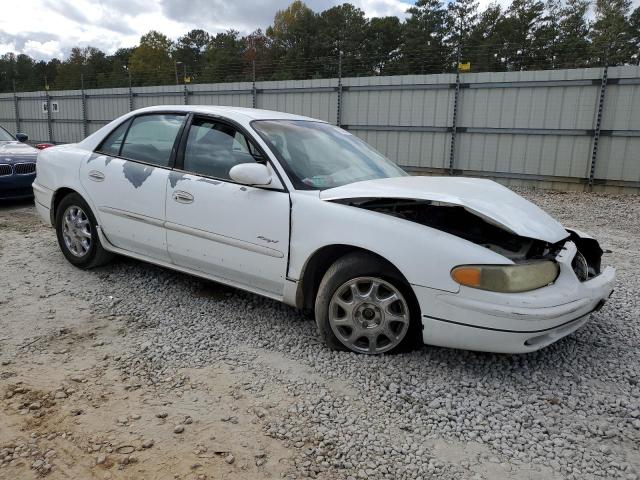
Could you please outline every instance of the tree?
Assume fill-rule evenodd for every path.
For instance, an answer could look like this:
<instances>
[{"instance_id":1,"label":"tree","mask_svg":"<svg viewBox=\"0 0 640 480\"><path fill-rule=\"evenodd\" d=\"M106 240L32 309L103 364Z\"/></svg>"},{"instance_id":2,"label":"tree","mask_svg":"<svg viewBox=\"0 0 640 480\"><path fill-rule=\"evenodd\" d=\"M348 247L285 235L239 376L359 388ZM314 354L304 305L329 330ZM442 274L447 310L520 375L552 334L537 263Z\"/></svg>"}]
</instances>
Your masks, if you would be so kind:
<instances>
[{"instance_id":1,"label":"tree","mask_svg":"<svg viewBox=\"0 0 640 480\"><path fill-rule=\"evenodd\" d=\"M156 31L152 30L141 37L140 43L135 49L130 58L129 67L133 80L136 85L152 85L158 83L171 83L171 80L174 76L174 65L171 57L173 46L173 42L166 36Z\"/></svg>"},{"instance_id":2,"label":"tree","mask_svg":"<svg viewBox=\"0 0 640 480\"><path fill-rule=\"evenodd\" d=\"M586 18L590 3L590 0L567 0L566 5L560 10L559 25L559 36L554 48L554 52L556 56L556 66L563 68L569 68L584 67L588 66L590 57L590 44L588 40L589 30L589 25Z\"/></svg>"},{"instance_id":3,"label":"tree","mask_svg":"<svg viewBox=\"0 0 640 480\"><path fill-rule=\"evenodd\" d=\"M640 65L640 7L637 7L633 12L630 17L629 21L631 40L631 45L632 53L631 58L634 64Z\"/></svg>"},{"instance_id":4,"label":"tree","mask_svg":"<svg viewBox=\"0 0 640 480\"><path fill-rule=\"evenodd\" d=\"M353 76L372 73L366 60L363 55L367 37L369 23L362 10L346 3L326 10L320 13L318 20L318 40L319 48L317 56L324 58L321 63L323 67L322 72L324 76L335 76L337 72L336 65L341 51L342 53L342 76Z\"/></svg>"},{"instance_id":5,"label":"tree","mask_svg":"<svg viewBox=\"0 0 640 480\"><path fill-rule=\"evenodd\" d=\"M319 60L315 56L317 49L318 22L317 15L300 0L295 0L286 9L278 11L275 15L273 25L267 28L266 34L272 41L272 46L274 54L274 69L271 76L275 79L311 78L319 68Z\"/></svg>"},{"instance_id":6,"label":"tree","mask_svg":"<svg viewBox=\"0 0 640 480\"><path fill-rule=\"evenodd\" d=\"M177 39L173 56L176 62L183 63L188 71L194 79L197 79L203 68L203 59L205 51L212 39L211 35L205 31L200 29L194 29Z\"/></svg>"},{"instance_id":7,"label":"tree","mask_svg":"<svg viewBox=\"0 0 640 480\"><path fill-rule=\"evenodd\" d=\"M101 79L105 72L109 70L109 61L103 51L93 47L87 47L83 49L74 46L71 51L69 58L58 65L57 72L55 78L55 88L60 89L80 88L83 86L86 88L94 88L102 86Z\"/></svg>"},{"instance_id":8,"label":"tree","mask_svg":"<svg viewBox=\"0 0 640 480\"><path fill-rule=\"evenodd\" d=\"M129 77L129 63L135 49L135 47L130 48L121 48L115 51L113 55L107 56L106 61L109 63L107 69L99 74L97 83L99 87L115 87L128 85Z\"/></svg>"},{"instance_id":9,"label":"tree","mask_svg":"<svg viewBox=\"0 0 640 480\"><path fill-rule=\"evenodd\" d=\"M466 46L463 50L462 60L471 62L471 69L478 71L501 71L505 69L505 61L503 61L502 53L501 49L504 41L503 28L505 20L501 7L497 4L493 4L480 14L479 19L475 26L471 31Z\"/></svg>"},{"instance_id":10,"label":"tree","mask_svg":"<svg viewBox=\"0 0 640 480\"><path fill-rule=\"evenodd\" d=\"M410 15L405 22L403 43L400 48L401 56L401 65L400 70L404 73L438 73L449 71L453 68L451 61L451 47L445 42L449 31L447 11L439 0L418 0L415 5L407 11Z\"/></svg>"},{"instance_id":11,"label":"tree","mask_svg":"<svg viewBox=\"0 0 640 480\"><path fill-rule=\"evenodd\" d=\"M255 74L257 79L265 79L273 69L273 53L271 43L271 39L264 34L260 28L245 37L245 50L243 54L243 62L249 77L253 78L253 69L255 65Z\"/></svg>"},{"instance_id":12,"label":"tree","mask_svg":"<svg viewBox=\"0 0 640 480\"><path fill-rule=\"evenodd\" d=\"M505 15L497 27L499 36L502 40L502 45L496 45L496 53L504 64L506 70L521 70L541 68L547 67L539 60L543 55L539 41L546 21L544 4L538 0L513 0Z\"/></svg>"},{"instance_id":13,"label":"tree","mask_svg":"<svg viewBox=\"0 0 640 480\"><path fill-rule=\"evenodd\" d=\"M453 48L457 48L458 45L465 46L469 46L469 37L476 26L479 18L478 11L478 2L475 0L455 0L449 4L447 12L448 18L447 23L451 33L449 40Z\"/></svg>"},{"instance_id":14,"label":"tree","mask_svg":"<svg viewBox=\"0 0 640 480\"><path fill-rule=\"evenodd\" d=\"M204 69L202 77L205 81L216 82L222 82L237 81L243 79L243 62L242 57L245 47L245 40L239 36L239 32L232 30L226 32L217 34L208 45L204 54Z\"/></svg>"},{"instance_id":15,"label":"tree","mask_svg":"<svg viewBox=\"0 0 640 480\"><path fill-rule=\"evenodd\" d=\"M398 67L399 51L403 35L403 26L400 22L399 18L394 16L370 18L365 46L366 57L368 60L372 70L372 74L392 74Z\"/></svg>"},{"instance_id":16,"label":"tree","mask_svg":"<svg viewBox=\"0 0 640 480\"><path fill-rule=\"evenodd\" d=\"M630 26L627 18L630 12L631 0L595 0L595 20L592 26L591 35L593 57L599 64L620 65L629 61L630 57L634 53L631 41Z\"/></svg>"}]
</instances>

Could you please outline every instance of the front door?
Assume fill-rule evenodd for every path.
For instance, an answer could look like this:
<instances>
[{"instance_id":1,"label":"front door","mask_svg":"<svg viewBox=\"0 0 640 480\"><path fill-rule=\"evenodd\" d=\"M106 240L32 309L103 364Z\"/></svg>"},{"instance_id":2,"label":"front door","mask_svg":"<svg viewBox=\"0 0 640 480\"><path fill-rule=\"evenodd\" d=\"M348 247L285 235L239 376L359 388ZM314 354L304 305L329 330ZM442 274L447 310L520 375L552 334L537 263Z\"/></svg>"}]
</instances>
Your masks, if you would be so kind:
<instances>
[{"instance_id":1,"label":"front door","mask_svg":"<svg viewBox=\"0 0 640 480\"><path fill-rule=\"evenodd\" d=\"M286 272L289 237L289 197L280 184L274 172L274 188L251 187L234 183L229 176L229 170L238 163L265 161L258 156L255 146L233 126L216 120L195 117L186 135L183 153L178 156L181 170L169 174L166 198L166 223L168 250L174 263L215 276L228 283L274 297L282 296Z\"/></svg>"},{"instance_id":2,"label":"front door","mask_svg":"<svg viewBox=\"0 0 640 480\"><path fill-rule=\"evenodd\" d=\"M80 172L81 182L93 204L98 222L106 237L116 247L164 261L169 261L164 226L164 208L167 185L177 137L186 115L174 114L144 114L127 121L115 129L81 167Z\"/></svg>"}]
</instances>

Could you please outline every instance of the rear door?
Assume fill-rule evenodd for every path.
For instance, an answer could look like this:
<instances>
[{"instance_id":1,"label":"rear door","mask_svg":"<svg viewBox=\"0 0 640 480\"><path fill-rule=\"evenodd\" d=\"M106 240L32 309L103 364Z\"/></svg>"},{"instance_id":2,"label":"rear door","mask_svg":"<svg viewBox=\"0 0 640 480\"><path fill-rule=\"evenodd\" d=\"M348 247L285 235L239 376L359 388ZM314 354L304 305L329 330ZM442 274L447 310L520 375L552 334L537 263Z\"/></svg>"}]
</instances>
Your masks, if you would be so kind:
<instances>
[{"instance_id":1,"label":"rear door","mask_svg":"<svg viewBox=\"0 0 640 480\"><path fill-rule=\"evenodd\" d=\"M268 188L240 185L230 179L229 170L237 164L257 161L267 163L252 142L238 127L224 121L195 116L188 130L183 135L183 151L178 155L176 170L169 177L166 200L166 224L169 253L174 263L218 277L227 282L276 298L282 296L286 272L289 240L289 196L271 167L273 182Z\"/></svg>"},{"instance_id":2,"label":"rear door","mask_svg":"<svg viewBox=\"0 0 640 480\"><path fill-rule=\"evenodd\" d=\"M116 247L164 261L169 261L164 226L165 214L164 210L167 182L174 161L178 138L186 116L178 113L154 113L136 116L116 128L81 167L80 175L81 181L97 211L100 226L108 240Z\"/></svg>"}]
</instances>

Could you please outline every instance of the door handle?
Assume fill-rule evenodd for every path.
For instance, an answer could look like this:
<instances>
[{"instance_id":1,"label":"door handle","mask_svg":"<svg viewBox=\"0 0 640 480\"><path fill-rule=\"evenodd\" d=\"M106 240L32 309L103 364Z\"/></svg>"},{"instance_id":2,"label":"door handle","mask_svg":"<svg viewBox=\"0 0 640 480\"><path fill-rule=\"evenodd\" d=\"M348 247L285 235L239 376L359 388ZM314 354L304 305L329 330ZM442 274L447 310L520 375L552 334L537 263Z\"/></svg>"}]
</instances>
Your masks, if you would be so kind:
<instances>
[{"instance_id":1,"label":"door handle","mask_svg":"<svg viewBox=\"0 0 640 480\"><path fill-rule=\"evenodd\" d=\"M88 174L88 176L91 180L99 182L103 181L105 179L105 175L101 172L96 170L91 170Z\"/></svg>"},{"instance_id":2,"label":"door handle","mask_svg":"<svg viewBox=\"0 0 640 480\"><path fill-rule=\"evenodd\" d=\"M187 192L178 190L173 193L173 198L175 202L186 204L193 203L194 199L193 195Z\"/></svg>"}]
</instances>

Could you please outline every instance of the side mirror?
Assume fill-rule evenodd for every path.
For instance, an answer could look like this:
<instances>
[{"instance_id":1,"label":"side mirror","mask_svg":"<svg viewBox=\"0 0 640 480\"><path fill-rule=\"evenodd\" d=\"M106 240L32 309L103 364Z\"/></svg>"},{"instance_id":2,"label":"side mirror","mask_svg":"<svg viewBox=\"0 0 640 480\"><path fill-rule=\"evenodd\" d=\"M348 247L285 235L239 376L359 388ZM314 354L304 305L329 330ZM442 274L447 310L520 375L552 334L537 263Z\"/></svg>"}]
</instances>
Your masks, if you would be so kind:
<instances>
[{"instance_id":1,"label":"side mirror","mask_svg":"<svg viewBox=\"0 0 640 480\"><path fill-rule=\"evenodd\" d=\"M23 143L27 141L28 139L28 135L23 133L16 133L15 137L18 141Z\"/></svg>"},{"instance_id":2,"label":"side mirror","mask_svg":"<svg viewBox=\"0 0 640 480\"><path fill-rule=\"evenodd\" d=\"M232 180L241 184L262 186L269 185L272 181L270 172L266 165L258 163L244 163L232 167L229 173Z\"/></svg>"}]
</instances>

